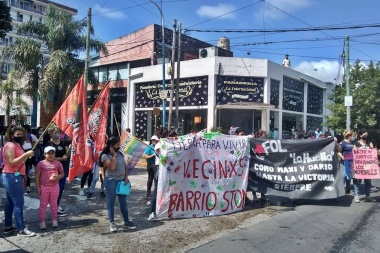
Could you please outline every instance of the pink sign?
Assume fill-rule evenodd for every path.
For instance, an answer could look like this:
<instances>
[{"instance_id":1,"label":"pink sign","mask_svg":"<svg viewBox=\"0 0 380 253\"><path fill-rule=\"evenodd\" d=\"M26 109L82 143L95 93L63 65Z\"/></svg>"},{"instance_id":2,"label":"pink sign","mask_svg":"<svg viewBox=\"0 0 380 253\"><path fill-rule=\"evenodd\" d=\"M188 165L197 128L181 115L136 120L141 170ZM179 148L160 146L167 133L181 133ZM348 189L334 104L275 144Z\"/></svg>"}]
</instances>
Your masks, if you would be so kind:
<instances>
[{"instance_id":1,"label":"pink sign","mask_svg":"<svg viewBox=\"0 0 380 253\"><path fill-rule=\"evenodd\" d=\"M380 178L379 168L378 163L377 149L355 149L357 150L353 150L353 164L354 178L359 179L376 179Z\"/></svg>"}]
</instances>

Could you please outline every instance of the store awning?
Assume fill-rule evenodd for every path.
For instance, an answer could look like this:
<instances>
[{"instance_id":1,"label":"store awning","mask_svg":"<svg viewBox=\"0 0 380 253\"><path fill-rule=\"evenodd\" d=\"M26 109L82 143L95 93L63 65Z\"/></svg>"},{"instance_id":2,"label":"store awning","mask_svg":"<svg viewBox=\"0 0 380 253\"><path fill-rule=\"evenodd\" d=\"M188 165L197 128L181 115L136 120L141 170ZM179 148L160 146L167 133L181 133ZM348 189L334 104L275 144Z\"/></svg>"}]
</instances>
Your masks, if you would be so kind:
<instances>
[{"instance_id":1,"label":"store awning","mask_svg":"<svg viewBox=\"0 0 380 253\"><path fill-rule=\"evenodd\" d=\"M256 109L254 110L270 109L275 108L275 106L270 104L255 102L235 102L237 103L232 103L220 105L216 105L215 109Z\"/></svg>"}]
</instances>

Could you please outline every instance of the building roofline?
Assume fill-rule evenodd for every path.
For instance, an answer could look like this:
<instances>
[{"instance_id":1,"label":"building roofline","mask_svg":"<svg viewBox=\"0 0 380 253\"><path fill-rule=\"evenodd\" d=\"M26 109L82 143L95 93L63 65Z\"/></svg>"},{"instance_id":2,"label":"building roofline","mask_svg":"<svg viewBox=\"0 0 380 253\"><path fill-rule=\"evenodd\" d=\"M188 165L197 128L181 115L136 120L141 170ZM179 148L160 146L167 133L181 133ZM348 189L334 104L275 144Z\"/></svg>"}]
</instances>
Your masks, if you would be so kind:
<instances>
[{"instance_id":1,"label":"building roofline","mask_svg":"<svg viewBox=\"0 0 380 253\"><path fill-rule=\"evenodd\" d=\"M78 12L78 10L67 6L65 5L60 4L49 0L39 0L37 1L42 2L47 4L51 4L62 9L64 9L73 13L76 15Z\"/></svg>"}]
</instances>

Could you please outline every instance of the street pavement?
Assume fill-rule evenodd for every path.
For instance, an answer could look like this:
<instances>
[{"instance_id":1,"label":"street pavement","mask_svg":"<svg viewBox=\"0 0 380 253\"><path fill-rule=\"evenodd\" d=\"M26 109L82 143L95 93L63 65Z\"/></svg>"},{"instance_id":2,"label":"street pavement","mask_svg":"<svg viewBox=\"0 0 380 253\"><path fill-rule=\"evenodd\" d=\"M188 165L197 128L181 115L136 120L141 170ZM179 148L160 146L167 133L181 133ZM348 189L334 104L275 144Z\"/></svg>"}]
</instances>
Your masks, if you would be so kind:
<instances>
[{"instance_id":1,"label":"street pavement","mask_svg":"<svg viewBox=\"0 0 380 253\"><path fill-rule=\"evenodd\" d=\"M199 253L206 252L210 253L237 252L268 253L273 253L277 252L286 253L308 252L313 253L380 253L380 192L373 192L372 196L378 201L374 203L366 202L354 203L352 195L346 195L339 198L339 203L334 200L310 201L297 202L295 207L282 212L269 219L224 236L196 248L188 251L188 253Z\"/></svg>"},{"instance_id":2,"label":"street pavement","mask_svg":"<svg viewBox=\"0 0 380 253\"><path fill-rule=\"evenodd\" d=\"M5 198L5 190L0 186L0 226L0 252L63 252L68 253L73 252L77 253L82 252L114 252L133 253L140 252L144 253L151 252L180 252L195 247L201 243L203 244L221 233L235 229L243 223L252 220L259 221L267 219L276 213L280 208L276 207L262 208L261 206L247 205L242 212L222 216L190 219L163 220L152 222L148 222L149 208L147 204L146 189L147 173L145 168L135 168L130 177L132 188L131 194L128 198L129 216L138 229L134 231L123 229L123 221L117 203L115 207L115 221L119 229L116 234L109 231L106 207L106 199L100 196L99 189L101 183L98 182L94 198L90 199L79 195L79 181L74 181L66 185L61 204L67 211L67 216L58 218L59 228L51 228L50 212L48 207L46 219L47 229L43 231L39 230L39 224L38 213L39 201L34 187L31 194L25 195L25 204L24 213L25 223L31 231L37 232L37 236L29 238L12 235L6 235L2 234L3 227Z\"/></svg>"},{"instance_id":3,"label":"street pavement","mask_svg":"<svg viewBox=\"0 0 380 253\"><path fill-rule=\"evenodd\" d=\"M67 184L61 204L67 211L67 216L59 218L59 227L55 229L51 228L50 213L47 211L47 230L39 231L38 211L39 201L34 187L31 194L25 195L25 203L24 216L28 227L37 233L36 237L28 238L12 235L6 236L2 233L3 229L4 189L0 188L0 252L76 252L121 252L125 253L170 252L330 252L380 252L379 233L379 215L380 193L373 194L379 202L354 204L352 195L342 196L339 202L331 200L299 203L294 207L283 199L270 196L271 205L246 205L242 212L215 217L167 220L152 222L146 221L150 211L147 205L146 190L147 173L145 168L136 168L130 176L132 184L132 192L128 200L129 216L137 227L137 231L129 231L122 228L123 223L118 206L115 207L115 220L119 228L117 233L109 232L105 200L99 193L99 181L93 200L79 195L79 181ZM285 206L275 206L281 203Z\"/></svg>"}]
</instances>

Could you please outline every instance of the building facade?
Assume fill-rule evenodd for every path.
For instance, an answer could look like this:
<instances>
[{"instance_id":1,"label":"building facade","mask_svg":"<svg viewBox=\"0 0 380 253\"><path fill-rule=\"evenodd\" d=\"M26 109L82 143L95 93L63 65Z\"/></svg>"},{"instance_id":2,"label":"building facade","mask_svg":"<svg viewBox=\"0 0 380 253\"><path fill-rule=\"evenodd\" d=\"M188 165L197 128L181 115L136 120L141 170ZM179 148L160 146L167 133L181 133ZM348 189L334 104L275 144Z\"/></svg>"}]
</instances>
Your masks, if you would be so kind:
<instances>
[{"instance_id":1,"label":"building facade","mask_svg":"<svg viewBox=\"0 0 380 253\"><path fill-rule=\"evenodd\" d=\"M204 129L211 130L219 129L226 134L231 126L238 126L243 128L246 133L251 133L260 129L266 130L270 138L295 138L303 130L314 130L318 127L322 129L325 116L330 113L326 107L328 95L332 92L333 86L289 68L265 59L222 57L215 56L181 62L179 90L179 101L178 134L183 134ZM161 126L162 112L162 101L160 95L162 88L161 80L162 75L160 66L151 66L131 69L131 76L139 76L130 82L128 96L129 109L128 118L129 126L134 134L143 140L148 140L156 127ZM171 90L170 77L167 75L166 90ZM166 102L168 115L169 108L169 97ZM173 115L175 111L176 101L173 102Z\"/></svg>"},{"instance_id":2,"label":"building facade","mask_svg":"<svg viewBox=\"0 0 380 253\"><path fill-rule=\"evenodd\" d=\"M153 24L106 43L107 55L102 52L98 55L93 57L90 66L99 80L100 87L110 80L111 94L119 94L123 88L127 96L130 95L128 91L130 82L137 77L130 74L132 69L147 66L159 66L162 80L162 26ZM229 50L229 46L225 48L214 46L186 35L181 35L181 49L180 60L184 61L217 55L228 57L232 57L233 53ZM129 104L125 102L121 99L117 99L118 103L112 103L111 100L109 119L111 130L114 134L116 130L116 124L119 123L122 129L126 129L131 124L128 120L127 113L130 109ZM166 70L170 65L172 40L173 38L173 31L167 28L164 29L165 39L165 55L164 55ZM92 96L96 95L99 91L88 90L87 98L88 106L92 105ZM221 45L228 45L226 37ZM176 55L175 60L179 59Z\"/></svg>"},{"instance_id":3,"label":"building facade","mask_svg":"<svg viewBox=\"0 0 380 253\"><path fill-rule=\"evenodd\" d=\"M51 4L73 15L77 15L77 10L64 5L59 4L52 1L44 0L0 0L5 2L11 7L10 12L12 20L12 25L13 29L3 38L0 38L0 60L3 61L3 67L1 70L1 76L4 80L9 72L15 69L15 61L12 59L2 59L2 48L11 44L18 38L26 37L28 35L22 34L17 32L17 25L30 21L37 21L43 23L45 22L46 13L48 5ZM28 97L22 97L29 105L29 112L24 110L19 112L27 117L21 122L16 110L12 110L11 115L11 120L15 123L24 123L31 124L31 112L38 109L33 108L33 101ZM0 124L2 125L6 124L4 105L0 101ZM42 44L43 58L49 58L49 52L46 46ZM16 90L14 97L18 96Z\"/></svg>"}]
</instances>

